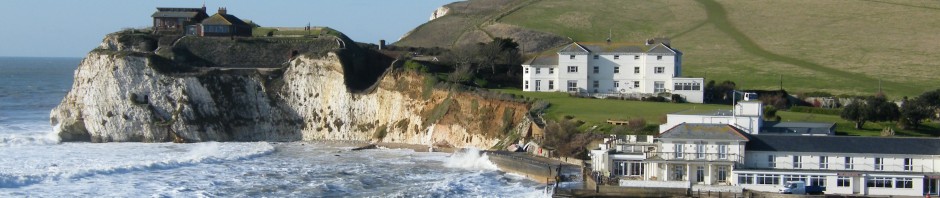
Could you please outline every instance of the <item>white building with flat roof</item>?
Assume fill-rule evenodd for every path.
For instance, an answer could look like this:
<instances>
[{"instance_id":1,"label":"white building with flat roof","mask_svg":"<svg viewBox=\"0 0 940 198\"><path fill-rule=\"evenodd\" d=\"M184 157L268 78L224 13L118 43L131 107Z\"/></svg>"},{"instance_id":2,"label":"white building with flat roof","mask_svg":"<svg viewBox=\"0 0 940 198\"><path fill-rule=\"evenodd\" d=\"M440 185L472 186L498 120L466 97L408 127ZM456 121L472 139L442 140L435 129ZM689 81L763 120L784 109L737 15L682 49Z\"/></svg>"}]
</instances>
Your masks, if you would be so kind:
<instances>
[{"instance_id":1,"label":"white building with flat roof","mask_svg":"<svg viewBox=\"0 0 940 198\"><path fill-rule=\"evenodd\" d=\"M704 78L697 78L681 77L681 59L682 53L678 50L669 46L668 42L650 40L644 44L620 43L595 43L575 42L563 48L556 53L536 57L523 64L523 91L546 92L574 92L588 94L618 95L637 98L642 97L650 97L667 93L681 95L687 102L698 103L703 103Z\"/></svg>"}]
</instances>

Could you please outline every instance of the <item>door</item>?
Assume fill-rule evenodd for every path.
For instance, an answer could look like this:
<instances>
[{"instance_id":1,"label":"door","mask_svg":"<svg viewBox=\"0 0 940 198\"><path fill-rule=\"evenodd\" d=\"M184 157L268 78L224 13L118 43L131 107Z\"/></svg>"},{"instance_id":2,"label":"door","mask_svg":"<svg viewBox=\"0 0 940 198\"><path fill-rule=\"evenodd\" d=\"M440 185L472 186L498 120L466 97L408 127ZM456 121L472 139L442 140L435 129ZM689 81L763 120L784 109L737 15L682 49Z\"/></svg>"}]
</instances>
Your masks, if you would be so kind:
<instances>
[{"instance_id":1,"label":"door","mask_svg":"<svg viewBox=\"0 0 940 198\"><path fill-rule=\"evenodd\" d=\"M929 194L936 195L940 194L940 179L925 179L925 183L926 191L925 193Z\"/></svg>"},{"instance_id":2,"label":"door","mask_svg":"<svg viewBox=\"0 0 940 198\"><path fill-rule=\"evenodd\" d=\"M860 194L861 190L861 187L865 185L862 180L863 177L859 176L857 177L851 177L853 178L853 182L851 184L853 190L853 194Z\"/></svg>"}]
</instances>

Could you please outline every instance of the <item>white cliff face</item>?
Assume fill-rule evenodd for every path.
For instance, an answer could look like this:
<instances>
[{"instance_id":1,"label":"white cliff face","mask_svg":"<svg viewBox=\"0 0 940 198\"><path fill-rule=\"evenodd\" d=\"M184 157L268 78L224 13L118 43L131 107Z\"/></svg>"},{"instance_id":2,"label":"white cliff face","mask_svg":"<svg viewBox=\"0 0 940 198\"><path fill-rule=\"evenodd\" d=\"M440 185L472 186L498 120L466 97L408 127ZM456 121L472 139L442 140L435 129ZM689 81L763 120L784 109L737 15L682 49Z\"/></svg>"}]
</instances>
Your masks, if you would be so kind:
<instances>
[{"instance_id":1,"label":"white cliff face","mask_svg":"<svg viewBox=\"0 0 940 198\"><path fill-rule=\"evenodd\" d=\"M381 77L373 88L361 93L354 93L345 86L343 67L336 54L330 53L322 58L302 56L293 60L283 72L250 69L236 70L204 69L194 72L167 74L154 69L156 62L145 55L130 53L118 53L106 40L103 49L90 53L76 70L73 88L58 106L51 113L51 121L64 141L120 142L213 141L283 141L331 139L377 141L442 146L489 148L501 141L494 135L485 136L496 122L516 124L525 112L526 104L509 102L490 101L467 94L462 95L434 89L427 97L419 96L425 81L422 76L414 73L391 70ZM451 100L450 110L441 118L428 121L429 112L446 100ZM488 115L473 109L478 107L493 109ZM503 116L503 111L516 112Z\"/></svg>"},{"instance_id":2,"label":"white cliff face","mask_svg":"<svg viewBox=\"0 0 940 198\"><path fill-rule=\"evenodd\" d=\"M450 8L446 7L447 6L443 6L438 8L431 14L429 21L442 17L446 15L450 12Z\"/></svg>"}]
</instances>

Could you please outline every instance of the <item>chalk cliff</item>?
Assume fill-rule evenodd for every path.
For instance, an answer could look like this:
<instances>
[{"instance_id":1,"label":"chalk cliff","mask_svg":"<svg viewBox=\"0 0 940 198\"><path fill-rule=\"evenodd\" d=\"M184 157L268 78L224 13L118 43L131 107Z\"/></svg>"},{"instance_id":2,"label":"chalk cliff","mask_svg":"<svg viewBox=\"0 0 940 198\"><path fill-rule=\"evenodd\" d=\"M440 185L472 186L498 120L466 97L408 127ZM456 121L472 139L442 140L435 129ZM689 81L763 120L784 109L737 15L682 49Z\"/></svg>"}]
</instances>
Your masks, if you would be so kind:
<instances>
[{"instance_id":1,"label":"chalk cliff","mask_svg":"<svg viewBox=\"0 0 940 198\"><path fill-rule=\"evenodd\" d=\"M63 141L120 142L138 142L258 141L286 141L327 139L340 140L366 140L444 146L489 148L518 136L513 134L529 124L526 120L527 104L512 98L478 91L455 91L423 75L393 66L371 67L356 67L370 61L356 61L369 57L358 49L337 49L321 55L309 54L299 55L281 68L235 68L214 67L190 68L152 53L152 47L120 43L120 35L109 35L100 48L90 52L76 70L72 90L51 113L51 121ZM383 69L375 80L360 74L363 68ZM351 86L352 82L375 82L363 88Z\"/></svg>"}]
</instances>

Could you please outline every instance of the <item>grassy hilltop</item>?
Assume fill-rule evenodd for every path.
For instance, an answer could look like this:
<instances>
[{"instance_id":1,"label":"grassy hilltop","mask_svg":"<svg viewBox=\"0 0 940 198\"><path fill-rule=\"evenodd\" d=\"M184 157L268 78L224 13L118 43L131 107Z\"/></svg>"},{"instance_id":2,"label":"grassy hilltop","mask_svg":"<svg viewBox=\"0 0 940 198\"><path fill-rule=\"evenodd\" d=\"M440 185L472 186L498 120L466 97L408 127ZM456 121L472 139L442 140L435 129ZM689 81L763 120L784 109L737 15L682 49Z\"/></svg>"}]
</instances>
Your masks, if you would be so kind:
<instances>
[{"instance_id":1,"label":"grassy hilltop","mask_svg":"<svg viewBox=\"0 0 940 198\"><path fill-rule=\"evenodd\" d=\"M940 87L940 60L938 44L940 28L940 3L933 1L816 1L808 0L786 1L702 0L693 1L681 0L659 1L631 0L472 0L468 3L456 3L449 5L453 13L420 26L396 45L429 46L449 47L457 43L489 37L518 37L542 32L546 35L556 35L576 41L603 41L611 30L614 41L638 42L653 37L663 36L672 38L672 45L684 52L683 75L701 77L716 81L731 80L746 89L777 89L781 76L783 80L783 88L793 93L821 91L837 94L870 95L878 90L879 79L888 97L913 96ZM547 50L554 43L525 44ZM474 12L473 7L487 5L485 12ZM497 31L496 27L513 27L514 31ZM432 42L421 37L431 33L435 36Z\"/></svg>"}]
</instances>

